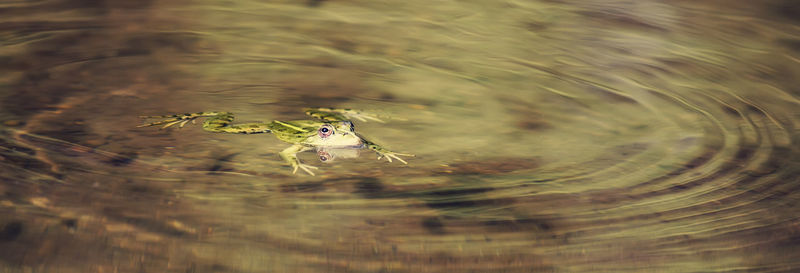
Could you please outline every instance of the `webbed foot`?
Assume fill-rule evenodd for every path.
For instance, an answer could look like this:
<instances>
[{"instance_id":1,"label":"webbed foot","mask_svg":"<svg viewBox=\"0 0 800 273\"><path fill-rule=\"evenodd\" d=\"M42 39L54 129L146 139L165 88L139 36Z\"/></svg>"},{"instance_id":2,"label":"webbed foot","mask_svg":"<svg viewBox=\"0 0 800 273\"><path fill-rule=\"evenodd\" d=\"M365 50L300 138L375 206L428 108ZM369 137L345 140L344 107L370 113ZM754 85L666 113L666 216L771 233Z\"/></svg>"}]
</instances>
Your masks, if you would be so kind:
<instances>
[{"instance_id":1,"label":"webbed foot","mask_svg":"<svg viewBox=\"0 0 800 273\"><path fill-rule=\"evenodd\" d=\"M385 123L385 121L381 120L377 115L369 113L359 111L349 110L343 110L342 114L346 116L349 119L356 119L363 122L367 122L369 120L381 123Z\"/></svg>"},{"instance_id":2,"label":"webbed foot","mask_svg":"<svg viewBox=\"0 0 800 273\"><path fill-rule=\"evenodd\" d=\"M293 167L293 174L296 174L298 168L301 169L307 173L312 176L316 176L315 175L310 169L318 169L318 167L302 163L298 160L291 164Z\"/></svg>"},{"instance_id":3,"label":"webbed foot","mask_svg":"<svg viewBox=\"0 0 800 273\"><path fill-rule=\"evenodd\" d=\"M407 165L408 163L404 160L397 156L402 156L415 157L415 155L411 154L397 153L385 150L381 152L377 151L376 152L378 155L378 160L383 159L381 158L386 158L388 162L393 162L393 158Z\"/></svg>"}]
</instances>

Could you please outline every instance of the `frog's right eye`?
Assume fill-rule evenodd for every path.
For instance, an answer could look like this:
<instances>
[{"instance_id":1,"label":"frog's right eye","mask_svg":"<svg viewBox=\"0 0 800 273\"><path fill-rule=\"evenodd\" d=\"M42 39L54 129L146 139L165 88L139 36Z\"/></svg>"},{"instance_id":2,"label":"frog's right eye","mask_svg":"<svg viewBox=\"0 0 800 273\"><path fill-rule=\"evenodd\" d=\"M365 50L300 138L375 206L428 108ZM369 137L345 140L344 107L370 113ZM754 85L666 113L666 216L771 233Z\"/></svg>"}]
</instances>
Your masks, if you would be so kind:
<instances>
[{"instance_id":1,"label":"frog's right eye","mask_svg":"<svg viewBox=\"0 0 800 273\"><path fill-rule=\"evenodd\" d=\"M326 138L333 134L333 130L332 126L325 124L327 125L323 125L318 131L319 136L322 138Z\"/></svg>"}]
</instances>

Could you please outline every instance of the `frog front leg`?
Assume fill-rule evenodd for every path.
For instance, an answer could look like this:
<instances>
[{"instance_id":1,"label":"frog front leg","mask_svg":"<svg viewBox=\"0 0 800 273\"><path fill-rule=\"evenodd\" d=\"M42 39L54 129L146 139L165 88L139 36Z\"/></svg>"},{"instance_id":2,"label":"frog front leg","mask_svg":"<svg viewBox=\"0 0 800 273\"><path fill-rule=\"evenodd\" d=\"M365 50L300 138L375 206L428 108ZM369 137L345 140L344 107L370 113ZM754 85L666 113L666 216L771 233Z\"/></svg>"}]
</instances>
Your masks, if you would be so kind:
<instances>
[{"instance_id":1,"label":"frog front leg","mask_svg":"<svg viewBox=\"0 0 800 273\"><path fill-rule=\"evenodd\" d=\"M387 161L391 162L395 159L405 164L408 162L397 156L407 156L412 157L416 156L412 154L396 153L388 150L379 145L365 139L362 136L361 138L364 143L365 147L377 153L379 160L385 157Z\"/></svg>"},{"instance_id":2,"label":"frog front leg","mask_svg":"<svg viewBox=\"0 0 800 273\"><path fill-rule=\"evenodd\" d=\"M306 146L299 144L295 144L281 151L279 154L283 160L290 164L293 168L293 173L294 175L299 168L306 172L312 176L316 175L309 169L318 169L318 167L313 166L301 163L297 157L296 154L303 151L309 150L310 148Z\"/></svg>"}]
</instances>

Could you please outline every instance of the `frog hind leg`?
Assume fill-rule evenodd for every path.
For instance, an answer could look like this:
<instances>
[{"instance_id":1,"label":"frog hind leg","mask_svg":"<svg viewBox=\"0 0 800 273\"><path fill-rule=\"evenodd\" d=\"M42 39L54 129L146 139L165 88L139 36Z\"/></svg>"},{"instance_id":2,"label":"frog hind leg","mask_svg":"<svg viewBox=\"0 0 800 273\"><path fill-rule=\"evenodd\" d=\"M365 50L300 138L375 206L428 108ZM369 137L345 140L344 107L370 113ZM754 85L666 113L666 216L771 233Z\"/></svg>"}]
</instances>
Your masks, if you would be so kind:
<instances>
[{"instance_id":1,"label":"frog hind leg","mask_svg":"<svg viewBox=\"0 0 800 273\"><path fill-rule=\"evenodd\" d=\"M346 116L340 113L335 112L336 109L328 108L306 108L304 110L305 114L318 119L326 121L343 121L348 120Z\"/></svg>"},{"instance_id":2,"label":"frog hind leg","mask_svg":"<svg viewBox=\"0 0 800 273\"><path fill-rule=\"evenodd\" d=\"M266 133L272 132L269 128L270 124L268 123L248 123L232 124L235 116L229 112L219 112L219 114L208 118L203 124L203 129L210 132L227 133L249 134Z\"/></svg>"},{"instance_id":3,"label":"frog hind leg","mask_svg":"<svg viewBox=\"0 0 800 273\"><path fill-rule=\"evenodd\" d=\"M322 107L323 108L308 108L304 109L305 114L316 118L321 120L328 121L346 121L352 119L356 119L363 122L367 122L369 120L384 123L384 121L380 119L375 115L351 109L326 108Z\"/></svg>"},{"instance_id":4,"label":"frog hind leg","mask_svg":"<svg viewBox=\"0 0 800 273\"><path fill-rule=\"evenodd\" d=\"M159 121L143 124L136 127L148 127L150 126L165 125L161 128L167 128L176 124L180 124L181 129L189 120L194 123L197 118L204 117L214 117L227 114L231 114L226 112L198 112L196 113L190 113L170 115L152 116L140 116L140 118L145 119L164 119Z\"/></svg>"},{"instance_id":5,"label":"frog hind leg","mask_svg":"<svg viewBox=\"0 0 800 273\"><path fill-rule=\"evenodd\" d=\"M266 133L271 132L269 123L254 123L232 124L234 117L233 113L227 112L199 112L193 113L171 115L159 116L144 116L141 118L163 118L164 120L136 126L141 127L155 126L163 124L162 129L167 128L176 124L180 124L179 127L182 128L186 123L190 121L194 123L197 118L207 117L203 124L203 129L210 132L233 133L247 134Z\"/></svg>"},{"instance_id":6,"label":"frog hind leg","mask_svg":"<svg viewBox=\"0 0 800 273\"><path fill-rule=\"evenodd\" d=\"M291 167L293 167L293 175L297 172L298 168L301 169L310 175L315 177L315 174L309 169L319 169L314 166L301 163L297 157L296 154L303 151L310 149L310 148L300 144L295 144L281 151L279 154L283 160L290 164Z\"/></svg>"}]
</instances>

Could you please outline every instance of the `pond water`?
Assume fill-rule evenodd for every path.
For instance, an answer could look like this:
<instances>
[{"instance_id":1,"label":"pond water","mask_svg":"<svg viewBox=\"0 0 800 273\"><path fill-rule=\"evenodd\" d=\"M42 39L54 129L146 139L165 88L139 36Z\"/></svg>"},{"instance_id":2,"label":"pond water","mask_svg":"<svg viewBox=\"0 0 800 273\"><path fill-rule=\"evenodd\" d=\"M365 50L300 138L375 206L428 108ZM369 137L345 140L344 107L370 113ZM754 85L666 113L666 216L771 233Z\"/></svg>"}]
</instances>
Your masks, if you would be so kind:
<instances>
[{"instance_id":1,"label":"pond water","mask_svg":"<svg viewBox=\"0 0 800 273\"><path fill-rule=\"evenodd\" d=\"M800 266L800 11L793 1L621 1L548 0L386 1L354 0L261 1L109 0L101 1L0 1L0 272L798 272ZM250 135L210 133L190 123L183 128L140 127L140 116L209 111L235 112L237 122L307 119L303 107L358 108L381 117L386 123L353 121L359 133L395 152L416 154L406 164L381 160L367 150L322 163L314 151L297 154L302 162L319 167L313 176L293 171L277 154L290 145L269 134Z\"/></svg>"}]
</instances>

